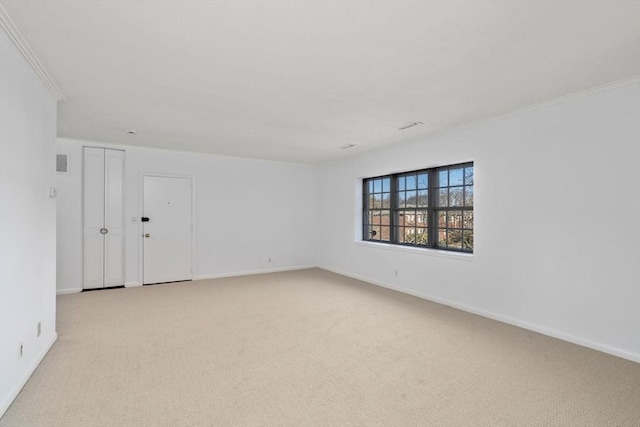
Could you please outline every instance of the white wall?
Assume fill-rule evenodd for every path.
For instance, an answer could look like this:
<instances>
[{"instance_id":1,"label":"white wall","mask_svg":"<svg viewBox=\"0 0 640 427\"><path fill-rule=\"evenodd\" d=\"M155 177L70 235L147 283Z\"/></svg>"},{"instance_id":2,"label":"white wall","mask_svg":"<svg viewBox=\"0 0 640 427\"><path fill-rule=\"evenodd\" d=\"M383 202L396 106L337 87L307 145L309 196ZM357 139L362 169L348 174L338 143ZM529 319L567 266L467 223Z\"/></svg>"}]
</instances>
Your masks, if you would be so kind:
<instances>
[{"instance_id":1,"label":"white wall","mask_svg":"<svg viewBox=\"0 0 640 427\"><path fill-rule=\"evenodd\" d=\"M0 416L3 414L55 340L56 213L55 199L49 198L49 187L55 185L56 102L5 33L0 29ZM37 322L42 323L42 334L36 337ZM19 355L19 344L23 343L23 356Z\"/></svg>"},{"instance_id":2,"label":"white wall","mask_svg":"<svg viewBox=\"0 0 640 427\"><path fill-rule=\"evenodd\" d=\"M58 143L58 153L69 154L70 175L58 174L58 268L57 287L59 292L80 290L82 286L82 214L81 209L82 145L125 149L125 206L126 232L125 255L126 281L130 286L141 282L141 262L140 257L142 226L140 222L133 224L132 217L140 218L142 211L141 194L142 174L153 173L195 177L195 279L312 266L317 265L317 181L316 168L310 165L243 159L212 155L129 147L60 139Z\"/></svg>"},{"instance_id":3,"label":"white wall","mask_svg":"<svg viewBox=\"0 0 640 427\"><path fill-rule=\"evenodd\" d=\"M320 174L320 206L319 263L321 267L421 296L635 360L640 361L640 148L640 86L637 82L582 96L418 141L390 147L322 167ZM462 256L440 256L434 251L402 250L355 242L360 211L357 206L361 196L357 184L361 178L394 172L468 161L475 161L475 252L471 258Z\"/></svg>"}]
</instances>

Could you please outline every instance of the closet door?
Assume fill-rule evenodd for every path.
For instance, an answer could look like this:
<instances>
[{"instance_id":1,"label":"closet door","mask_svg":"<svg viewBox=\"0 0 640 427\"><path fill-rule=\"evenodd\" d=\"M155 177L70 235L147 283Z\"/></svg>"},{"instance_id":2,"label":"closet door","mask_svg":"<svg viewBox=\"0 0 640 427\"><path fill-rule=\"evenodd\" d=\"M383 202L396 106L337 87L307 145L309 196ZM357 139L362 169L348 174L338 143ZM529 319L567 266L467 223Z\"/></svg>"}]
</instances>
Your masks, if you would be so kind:
<instances>
[{"instance_id":1,"label":"closet door","mask_svg":"<svg viewBox=\"0 0 640 427\"><path fill-rule=\"evenodd\" d=\"M105 197L104 174L104 149L84 147L83 177L83 218L84 228L83 233L84 237L83 246L83 289L103 288L104 284L104 238L101 232L104 224L104 201Z\"/></svg>"},{"instance_id":2,"label":"closet door","mask_svg":"<svg viewBox=\"0 0 640 427\"><path fill-rule=\"evenodd\" d=\"M104 287L124 285L124 224L123 189L124 163L124 151L106 149L105 154L105 177L104 228L108 231L104 236Z\"/></svg>"},{"instance_id":3,"label":"closet door","mask_svg":"<svg viewBox=\"0 0 640 427\"><path fill-rule=\"evenodd\" d=\"M83 289L93 289L107 287L120 286L124 284L124 220L123 197L124 151L89 147L84 147L83 187L83 232L84 238L83 261Z\"/></svg>"}]
</instances>

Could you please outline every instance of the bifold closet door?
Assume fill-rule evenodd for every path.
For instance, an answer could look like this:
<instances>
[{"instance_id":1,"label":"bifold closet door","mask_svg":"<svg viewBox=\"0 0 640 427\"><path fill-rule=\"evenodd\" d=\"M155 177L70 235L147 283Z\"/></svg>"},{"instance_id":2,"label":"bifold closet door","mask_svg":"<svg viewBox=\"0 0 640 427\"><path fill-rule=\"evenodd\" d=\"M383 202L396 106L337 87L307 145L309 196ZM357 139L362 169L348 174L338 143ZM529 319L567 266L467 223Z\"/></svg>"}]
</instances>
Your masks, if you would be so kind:
<instances>
[{"instance_id":1,"label":"bifold closet door","mask_svg":"<svg viewBox=\"0 0 640 427\"><path fill-rule=\"evenodd\" d=\"M124 151L86 147L84 149L83 180L83 289L93 289L107 287L124 285L124 230L123 195Z\"/></svg>"}]
</instances>

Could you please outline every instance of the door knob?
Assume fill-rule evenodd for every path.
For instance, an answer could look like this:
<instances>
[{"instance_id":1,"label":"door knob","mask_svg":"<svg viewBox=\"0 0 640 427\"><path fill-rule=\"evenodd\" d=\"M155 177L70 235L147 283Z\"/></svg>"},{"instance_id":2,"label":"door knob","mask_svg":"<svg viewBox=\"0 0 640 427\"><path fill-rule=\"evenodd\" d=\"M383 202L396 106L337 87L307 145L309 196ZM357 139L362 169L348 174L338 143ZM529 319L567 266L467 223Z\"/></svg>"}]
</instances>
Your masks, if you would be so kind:
<instances>
[{"instance_id":1,"label":"door knob","mask_svg":"<svg viewBox=\"0 0 640 427\"><path fill-rule=\"evenodd\" d=\"M150 236L149 232L148 234L147 232L144 236L145 238L149 238Z\"/></svg>"},{"instance_id":2,"label":"door knob","mask_svg":"<svg viewBox=\"0 0 640 427\"><path fill-rule=\"evenodd\" d=\"M104 228L101 228L100 231L101 235L102 233L103 235L108 233L108 229Z\"/></svg>"}]
</instances>

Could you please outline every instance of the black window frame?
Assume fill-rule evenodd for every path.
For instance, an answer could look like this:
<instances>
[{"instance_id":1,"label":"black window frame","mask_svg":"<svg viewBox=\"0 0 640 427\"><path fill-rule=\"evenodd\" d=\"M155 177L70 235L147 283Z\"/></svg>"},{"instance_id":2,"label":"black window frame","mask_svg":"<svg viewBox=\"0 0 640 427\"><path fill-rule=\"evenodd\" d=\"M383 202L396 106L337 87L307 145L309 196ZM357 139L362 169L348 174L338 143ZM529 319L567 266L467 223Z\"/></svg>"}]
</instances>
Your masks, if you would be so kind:
<instances>
[{"instance_id":1,"label":"black window frame","mask_svg":"<svg viewBox=\"0 0 640 427\"><path fill-rule=\"evenodd\" d=\"M473 161L461 163L402 172L366 178L362 179L362 241L473 254L473 219L475 183L475 169ZM382 189L382 183L389 180L389 197L388 208L383 206L386 192ZM388 227L381 219L388 212ZM461 182L457 171L462 169ZM380 183L379 189L374 187L375 183ZM373 228L380 230L379 236ZM446 199L446 205L442 200L443 195ZM453 240L449 238L451 234L455 236ZM385 230L388 238L384 240ZM452 240L460 243L451 244ZM450 178L458 180L453 182ZM471 174L467 173L470 168Z\"/></svg>"}]
</instances>

